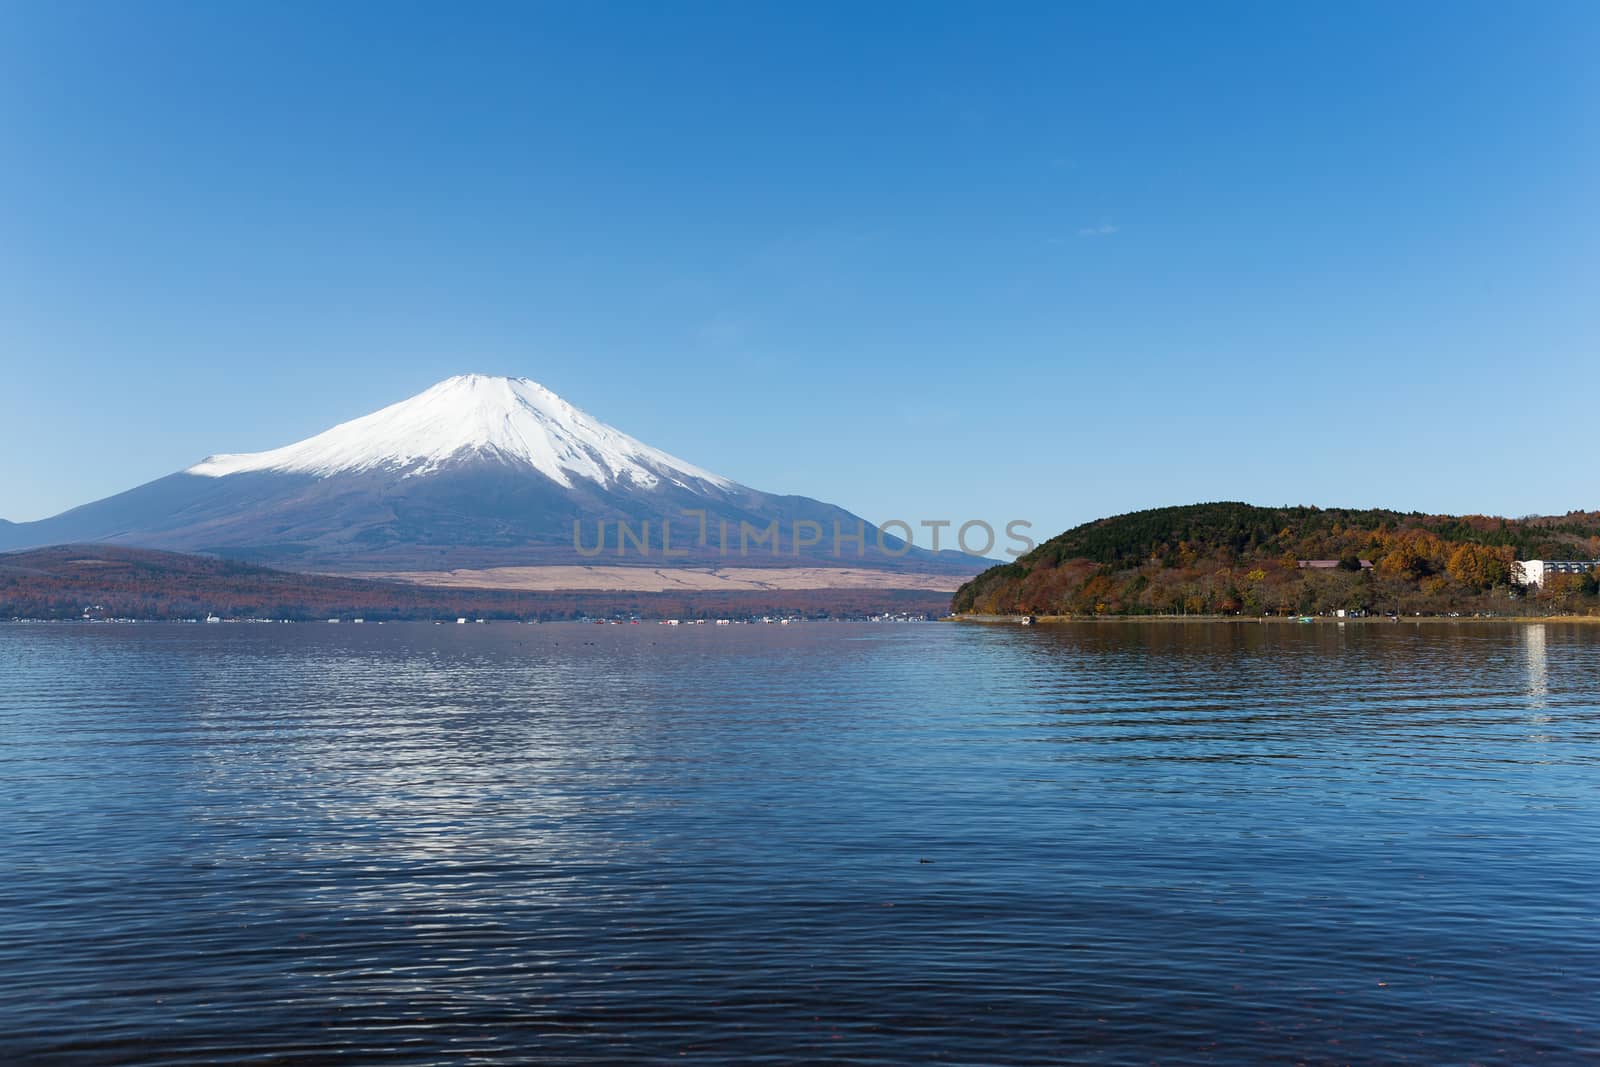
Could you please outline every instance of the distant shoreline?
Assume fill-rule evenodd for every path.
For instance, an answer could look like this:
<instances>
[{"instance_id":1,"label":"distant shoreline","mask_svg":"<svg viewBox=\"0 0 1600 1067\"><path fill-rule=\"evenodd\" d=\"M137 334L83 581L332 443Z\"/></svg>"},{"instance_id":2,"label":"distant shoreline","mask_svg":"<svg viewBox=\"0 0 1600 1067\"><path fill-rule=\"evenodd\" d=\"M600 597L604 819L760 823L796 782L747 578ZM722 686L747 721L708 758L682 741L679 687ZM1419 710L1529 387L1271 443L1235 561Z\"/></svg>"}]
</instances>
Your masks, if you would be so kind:
<instances>
[{"instance_id":1,"label":"distant shoreline","mask_svg":"<svg viewBox=\"0 0 1600 1067\"><path fill-rule=\"evenodd\" d=\"M1600 615L1504 616L1464 616L1412 615L1391 617L1376 615L1340 618L1329 616L1308 616L1174 615L997 615L958 614L945 617L944 621L996 625L1022 625L1023 618L1031 618L1036 626L1084 623L1120 623L1139 622L1164 623L1293 624L1391 624L1400 623L1423 624L1577 623L1600 624Z\"/></svg>"},{"instance_id":2,"label":"distant shoreline","mask_svg":"<svg viewBox=\"0 0 1600 1067\"><path fill-rule=\"evenodd\" d=\"M790 591L799 590L900 590L954 595L965 577L920 572L820 566L766 567L601 565L546 565L463 568L441 571L348 572L332 576L399 583L435 588L564 593L594 593L673 592L680 593Z\"/></svg>"}]
</instances>

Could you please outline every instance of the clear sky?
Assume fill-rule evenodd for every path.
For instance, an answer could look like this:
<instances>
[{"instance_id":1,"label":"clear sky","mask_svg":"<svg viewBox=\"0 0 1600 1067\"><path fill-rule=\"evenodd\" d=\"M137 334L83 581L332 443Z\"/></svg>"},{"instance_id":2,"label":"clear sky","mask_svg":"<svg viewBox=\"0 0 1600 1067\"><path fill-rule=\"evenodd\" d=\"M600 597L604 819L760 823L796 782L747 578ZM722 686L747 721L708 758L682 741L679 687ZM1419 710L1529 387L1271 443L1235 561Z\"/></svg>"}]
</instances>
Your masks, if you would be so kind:
<instances>
[{"instance_id":1,"label":"clear sky","mask_svg":"<svg viewBox=\"0 0 1600 1067\"><path fill-rule=\"evenodd\" d=\"M643 440L760 489L820 496L876 519L1031 519L1042 534L1110 512L1211 499L1519 514L1600 507L1595 428L1600 382L1600 4L700 4L12 2L0 6L0 517L29 520L150 480L217 452L278 447L467 371L529 376Z\"/></svg>"}]
</instances>

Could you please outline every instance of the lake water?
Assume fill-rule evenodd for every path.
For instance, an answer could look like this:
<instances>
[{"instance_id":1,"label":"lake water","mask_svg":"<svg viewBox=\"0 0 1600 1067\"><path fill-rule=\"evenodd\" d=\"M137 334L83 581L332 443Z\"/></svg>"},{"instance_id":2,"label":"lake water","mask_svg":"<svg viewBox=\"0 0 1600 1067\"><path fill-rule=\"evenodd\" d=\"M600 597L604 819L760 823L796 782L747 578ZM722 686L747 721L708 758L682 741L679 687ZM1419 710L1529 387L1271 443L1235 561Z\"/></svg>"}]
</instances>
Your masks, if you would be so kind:
<instances>
[{"instance_id":1,"label":"lake water","mask_svg":"<svg viewBox=\"0 0 1600 1067\"><path fill-rule=\"evenodd\" d=\"M1600 628L1558 626L1117 624L1050 627L813 624L784 627L54 625L0 625L0 1058L8 1063L797 1063L1582 1063L1600 1058Z\"/></svg>"}]
</instances>

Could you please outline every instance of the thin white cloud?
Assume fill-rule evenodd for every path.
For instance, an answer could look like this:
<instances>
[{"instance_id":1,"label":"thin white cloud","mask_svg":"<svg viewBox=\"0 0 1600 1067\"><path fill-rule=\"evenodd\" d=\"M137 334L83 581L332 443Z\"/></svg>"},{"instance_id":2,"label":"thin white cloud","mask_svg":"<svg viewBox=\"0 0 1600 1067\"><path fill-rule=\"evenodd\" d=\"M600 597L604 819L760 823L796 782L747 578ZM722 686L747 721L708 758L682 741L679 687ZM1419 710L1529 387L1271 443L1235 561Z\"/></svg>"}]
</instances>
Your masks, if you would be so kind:
<instances>
[{"instance_id":1,"label":"thin white cloud","mask_svg":"<svg viewBox=\"0 0 1600 1067\"><path fill-rule=\"evenodd\" d=\"M1100 237L1115 234L1119 228L1108 221L1095 226L1080 228L1077 232L1080 237Z\"/></svg>"}]
</instances>

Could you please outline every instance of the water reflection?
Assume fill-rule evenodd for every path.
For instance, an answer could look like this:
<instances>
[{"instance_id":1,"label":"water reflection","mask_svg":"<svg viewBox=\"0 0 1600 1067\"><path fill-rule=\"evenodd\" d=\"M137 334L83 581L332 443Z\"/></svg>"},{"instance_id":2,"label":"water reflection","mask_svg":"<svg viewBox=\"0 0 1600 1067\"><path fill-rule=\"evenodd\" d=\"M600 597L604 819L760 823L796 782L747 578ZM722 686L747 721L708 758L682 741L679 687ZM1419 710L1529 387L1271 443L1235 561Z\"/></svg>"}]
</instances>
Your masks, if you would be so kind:
<instances>
[{"instance_id":1,"label":"water reflection","mask_svg":"<svg viewBox=\"0 0 1600 1067\"><path fill-rule=\"evenodd\" d=\"M1547 624L1540 623L1525 625L1519 630L1527 678L1528 703L1530 707L1541 708L1545 706L1548 693Z\"/></svg>"}]
</instances>

